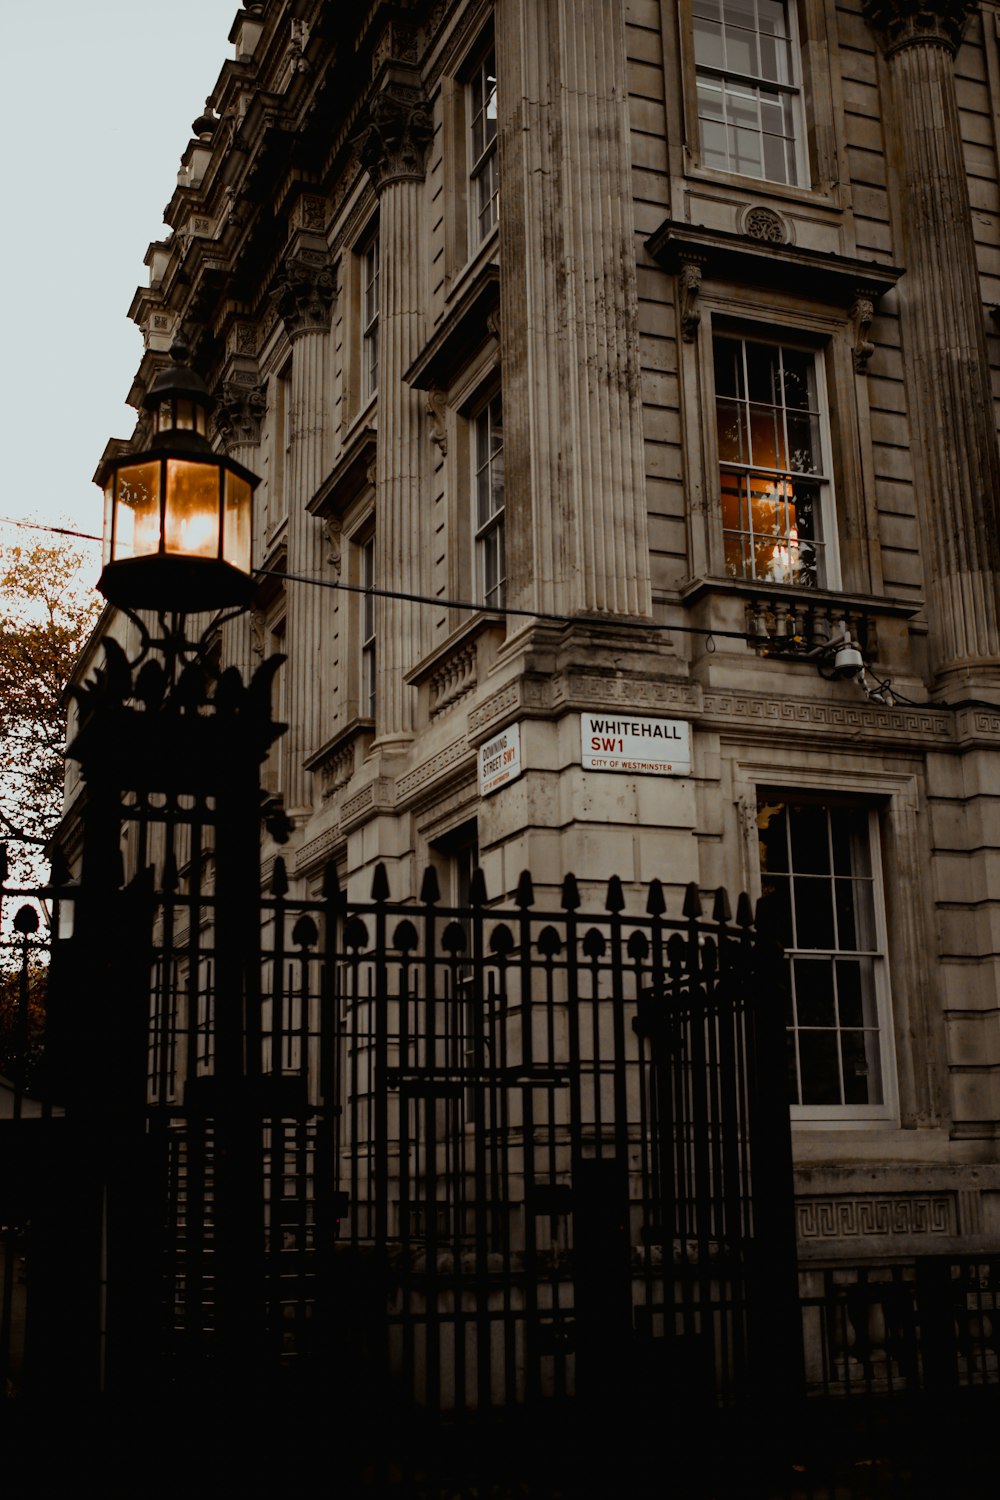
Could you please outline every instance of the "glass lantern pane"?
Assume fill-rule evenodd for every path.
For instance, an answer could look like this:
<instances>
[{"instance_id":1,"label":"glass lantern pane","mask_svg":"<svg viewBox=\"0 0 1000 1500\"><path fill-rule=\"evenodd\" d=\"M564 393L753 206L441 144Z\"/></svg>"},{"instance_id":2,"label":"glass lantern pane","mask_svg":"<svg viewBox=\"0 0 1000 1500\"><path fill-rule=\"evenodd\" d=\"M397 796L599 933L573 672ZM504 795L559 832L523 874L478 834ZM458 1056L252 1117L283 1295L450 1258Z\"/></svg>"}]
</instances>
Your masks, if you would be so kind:
<instances>
[{"instance_id":1,"label":"glass lantern pane","mask_svg":"<svg viewBox=\"0 0 1000 1500\"><path fill-rule=\"evenodd\" d=\"M111 561L112 553L112 528L114 509L114 474L105 486L104 495L104 514L102 538L102 565L106 566Z\"/></svg>"},{"instance_id":2,"label":"glass lantern pane","mask_svg":"<svg viewBox=\"0 0 1000 1500\"><path fill-rule=\"evenodd\" d=\"M251 565L251 525L252 495L249 483L228 471L225 477L225 499L223 553L224 560L244 572L249 572Z\"/></svg>"},{"instance_id":3,"label":"glass lantern pane","mask_svg":"<svg viewBox=\"0 0 1000 1500\"><path fill-rule=\"evenodd\" d=\"M117 475L117 490L113 560L156 554L160 549L160 462L154 461L119 468Z\"/></svg>"},{"instance_id":4,"label":"glass lantern pane","mask_svg":"<svg viewBox=\"0 0 1000 1500\"><path fill-rule=\"evenodd\" d=\"M167 488L164 530L165 550L170 553L196 557L217 558L219 553L219 468L213 463L201 463L170 458L167 462Z\"/></svg>"}]
</instances>

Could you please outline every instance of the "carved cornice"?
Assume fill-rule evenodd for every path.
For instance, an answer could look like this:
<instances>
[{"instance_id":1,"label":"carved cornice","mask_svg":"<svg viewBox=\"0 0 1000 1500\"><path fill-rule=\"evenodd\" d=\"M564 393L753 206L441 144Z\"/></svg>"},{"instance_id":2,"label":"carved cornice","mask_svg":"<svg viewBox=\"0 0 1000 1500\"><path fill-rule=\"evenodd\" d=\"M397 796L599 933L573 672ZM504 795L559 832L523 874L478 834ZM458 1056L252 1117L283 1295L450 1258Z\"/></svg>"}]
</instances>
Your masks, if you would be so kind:
<instances>
[{"instance_id":1,"label":"carved cornice","mask_svg":"<svg viewBox=\"0 0 1000 1500\"><path fill-rule=\"evenodd\" d=\"M389 184L402 181L424 181L427 148L433 135L433 122L419 74L415 70L395 65L388 70L384 83L372 99L366 124L358 139L362 159L376 191L380 193Z\"/></svg>"},{"instance_id":2,"label":"carved cornice","mask_svg":"<svg viewBox=\"0 0 1000 1500\"><path fill-rule=\"evenodd\" d=\"M242 445L255 445L260 442L262 422L266 411L266 387L261 383L247 384L234 380L224 382L216 398L215 429L228 452Z\"/></svg>"},{"instance_id":3,"label":"carved cornice","mask_svg":"<svg viewBox=\"0 0 1000 1500\"><path fill-rule=\"evenodd\" d=\"M272 304L283 322L288 336L292 340L308 332L326 332L330 326L331 312L337 293L335 266L329 255L323 251L309 250L287 257L272 295Z\"/></svg>"},{"instance_id":4,"label":"carved cornice","mask_svg":"<svg viewBox=\"0 0 1000 1500\"><path fill-rule=\"evenodd\" d=\"M954 57L961 42L968 19L978 8L978 0L863 0L863 11L865 18L877 33L886 58L911 45L933 45L946 48Z\"/></svg>"}]
</instances>

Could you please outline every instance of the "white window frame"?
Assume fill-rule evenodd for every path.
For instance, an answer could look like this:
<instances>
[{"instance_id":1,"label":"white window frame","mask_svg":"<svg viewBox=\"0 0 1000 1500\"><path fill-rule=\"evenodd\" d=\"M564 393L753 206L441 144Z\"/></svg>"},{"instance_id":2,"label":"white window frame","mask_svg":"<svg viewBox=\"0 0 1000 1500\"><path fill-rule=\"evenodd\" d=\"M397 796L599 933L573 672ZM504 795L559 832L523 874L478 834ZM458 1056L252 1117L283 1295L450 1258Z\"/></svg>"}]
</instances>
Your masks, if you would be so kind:
<instances>
[{"instance_id":1,"label":"white window frame","mask_svg":"<svg viewBox=\"0 0 1000 1500\"><path fill-rule=\"evenodd\" d=\"M498 130L497 113L497 86L495 42L491 39L478 55L466 85L467 144L469 168L469 222L470 248L474 251L491 235L499 220ZM480 118L483 126L481 143L476 133ZM487 193L485 204L480 200L484 189ZM488 131L492 121L492 136Z\"/></svg>"},{"instance_id":2,"label":"white window frame","mask_svg":"<svg viewBox=\"0 0 1000 1500\"><path fill-rule=\"evenodd\" d=\"M859 954L871 961L874 998L874 1032L877 1039L882 1086L882 1103L789 1104L793 1124L861 1126L873 1123L894 1123L898 1118L898 1106L887 932L878 809L861 799L794 788L757 785L756 792L757 808L767 803L806 804L822 807L834 818L838 808L850 809L865 814L871 877L871 891L874 944L869 948L848 947L816 948L785 945L790 968L789 987L795 991L791 972L796 959L812 960L827 957L834 961L837 955ZM801 1033L814 1028L798 1025L798 1012L795 1008L793 1029L796 1037L797 1059L801 1062L798 1040ZM799 875L799 879L823 879L828 877ZM757 867L761 883L767 877ZM797 1005L793 992L789 1003Z\"/></svg>"},{"instance_id":3,"label":"white window frame","mask_svg":"<svg viewBox=\"0 0 1000 1500\"><path fill-rule=\"evenodd\" d=\"M472 418L472 519L475 559L476 595L484 610L505 606L507 577L506 561L505 492L503 476L504 447L503 442L502 391L494 392ZM496 580L490 589L488 569L489 559L496 553ZM494 411L500 409L500 447L494 448L493 441L496 431ZM501 465L500 485L495 484L495 468L498 457ZM486 497L486 508L480 503L483 492ZM501 503L495 504L498 491Z\"/></svg>"},{"instance_id":4,"label":"white window frame","mask_svg":"<svg viewBox=\"0 0 1000 1500\"><path fill-rule=\"evenodd\" d=\"M361 275L360 301L361 315L361 379L362 405L366 404L376 393L378 380L379 342L380 235L377 226L359 251Z\"/></svg>"},{"instance_id":5,"label":"white window frame","mask_svg":"<svg viewBox=\"0 0 1000 1500\"><path fill-rule=\"evenodd\" d=\"M796 0L783 0L791 74L788 79L766 77L763 73L745 72L730 66L726 55L721 65L698 58L698 19L712 19L699 13L715 9L716 0L692 0L691 14L695 63L695 108L698 130L699 159L704 168L754 180L773 182L787 187L810 187L806 135L806 124L803 90L803 67L799 35ZM734 90L733 98L749 100L754 93L757 97L757 125L754 132L761 144L759 173L733 163L730 130L738 128L728 120L727 85ZM786 148L784 172L780 175L769 174L765 160L763 120L760 102L760 92L779 96L788 101L792 133L781 138L791 141L791 176L788 171L789 157ZM708 119L702 108L702 87L719 84L722 101L722 116L726 142L726 161L724 165L709 161L704 141L703 121ZM719 31L724 38L725 0L718 0ZM754 34L760 37L758 0L747 0L753 7L757 26Z\"/></svg>"},{"instance_id":6,"label":"white window frame","mask_svg":"<svg viewBox=\"0 0 1000 1500\"><path fill-rule=\"evenodd\" d=\"M712 361L713 406L716 419L713 423L713 481L719 497L723 571L727 577L766 588L777 582L810 591L838 591L842 588L837 503L833 476L834 460L830 418L830 405L823 351L790 331L767 332L745 324L733 326L715 317L712 327L709 351ZM717 416L720 402L731 398L718 395L714 374L717 340L740 340L745 358L747 344L805 354L811 361L814 381L820 464L811 471L780 470L752 462L752 454L745 463L722 458L717 435ZM722 471L774 476L776 489L794 484L797 477L815 482L819 494L816 505L822 567L818 567L814 584L795 577L791 571L791 548L784 549L788 556L781 557L777 544L773 550L778 570L773 576L751 572L729 573L725 563L726 535L743 535L725 527L722 512ZM786 423L789 408L775 406ZM781 576L782 567L788 569L787 576ZM744 396L748 409L754 405Z\"/></svg>"}]
</instances>

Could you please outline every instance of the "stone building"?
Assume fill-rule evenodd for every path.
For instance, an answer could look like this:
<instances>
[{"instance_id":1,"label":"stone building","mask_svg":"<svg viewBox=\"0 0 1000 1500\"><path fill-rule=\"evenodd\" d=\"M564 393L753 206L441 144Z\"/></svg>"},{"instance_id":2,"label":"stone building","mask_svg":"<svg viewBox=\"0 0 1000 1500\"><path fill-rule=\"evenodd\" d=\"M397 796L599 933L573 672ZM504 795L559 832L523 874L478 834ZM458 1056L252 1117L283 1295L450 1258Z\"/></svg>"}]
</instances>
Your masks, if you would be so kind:
<instances>
[{"instance_id":1,"label":"stone building","mask_svg":"<svg viewBox=\"0 0 1000 1500\"><path fill-rule=\"evenodd\" d=\"M772 893L790 955L793 995L788 1029L801 1256L897 1257L1000 1241L1000 472L994 392L1000 369L1000 4L987 0L470 0L272 0L237 13L232 48L185 152L166 216L173 232L148 250L149 279L130 307L146 346L131 398L137 406L178 334L218 398L216 441L259 476L254 547L260 578L253 613L224 628L223 655L245 668L283 651L278 715L292 726L266 765L267 788L293 824L284 855L297 888L310 892L333 856L351 893L367 893L376 861L385 862L393 896L413 896L429 861L457 904L478 862L491 897L509 895L526 867L542 891L571 870L597 905L612 871L636 891L657 876L678 909L685 884Z\"/></svg>"}]
</instances>

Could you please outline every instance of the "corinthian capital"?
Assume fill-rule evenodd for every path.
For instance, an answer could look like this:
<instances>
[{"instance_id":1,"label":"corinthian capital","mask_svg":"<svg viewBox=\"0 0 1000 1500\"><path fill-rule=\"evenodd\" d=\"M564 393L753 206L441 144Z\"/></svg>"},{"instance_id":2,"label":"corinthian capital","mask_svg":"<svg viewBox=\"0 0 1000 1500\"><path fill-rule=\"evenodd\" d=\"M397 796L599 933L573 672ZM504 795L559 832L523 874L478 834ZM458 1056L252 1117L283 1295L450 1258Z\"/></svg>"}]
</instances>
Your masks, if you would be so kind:
<instances>
[{"instance_id":1,"label":"corinthian capital","mask_svg":"<svg viewBox=\"0 0 1000 1500\"><path fill-rule=\"evenodd\" d=\"M433 123L419 75L416 70L402 67L397 64L389 72L369 108L368 122L358 138L363 160L377 192L395 181L422 181L425 175L426 150L433 134Z\"/></svg>"},{"instance_id":2,"label":"corinthian capital","mask_svg":"<svg viewBox=\"0 0 1000 1500\"><path fill-rule=\"evenodd\" d=\"M879 35L882 47L887 57L906 47L914 45L935 45L945 47L954 57L961 42L968 18L978 7L978 0L863 0L863 10L866 19Z\"/></svg>"},{"instance_id":3,"label":"corinthian capital","mask_svg":"<svg viewBox=\"0 0 1000 1500\"><path fill-rule=\"evenodd\" d=\"M337 292L334 264L325 252L310 250L291 256L286 260L272 296L275 307L284 324L289 337L293 339L306 332L325 332L329 327L332 306Z\"/></svg>"},{"instance_id":4,"label":"corinthian capital","mask_svg":"<svg viewBox=\"0 0 1000 1500\"><path fill-rule=\"evenodd\" d=\"M215 430L228 452L241 445L256 445L260 440L262 420L266 410L266 392L264 386L258 383L245 384L237 380L225 381L217 395L215 414Z\"/></svg>"}]
</instances>

